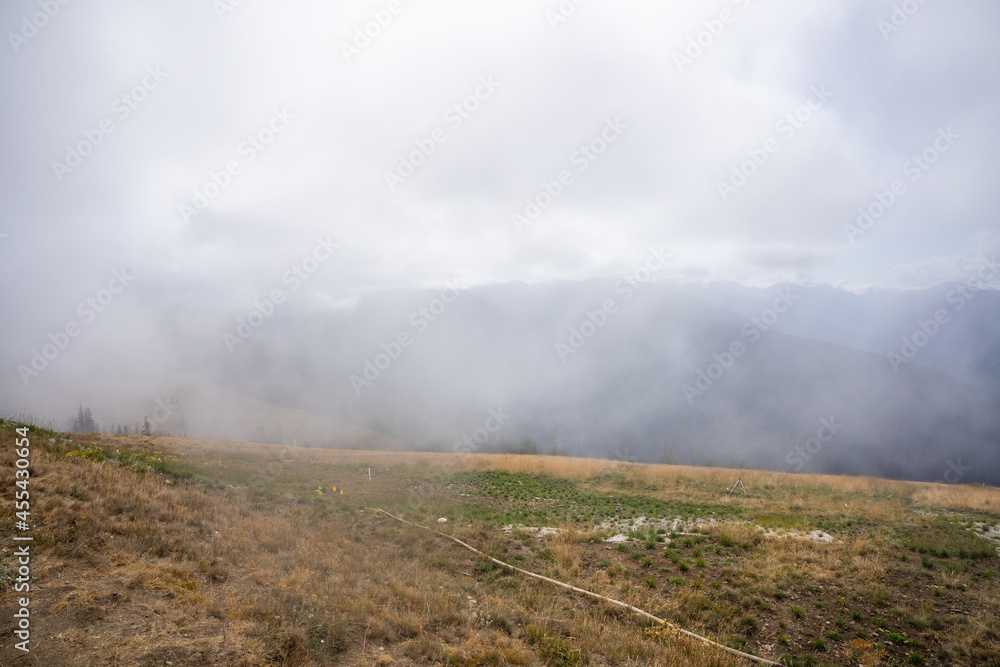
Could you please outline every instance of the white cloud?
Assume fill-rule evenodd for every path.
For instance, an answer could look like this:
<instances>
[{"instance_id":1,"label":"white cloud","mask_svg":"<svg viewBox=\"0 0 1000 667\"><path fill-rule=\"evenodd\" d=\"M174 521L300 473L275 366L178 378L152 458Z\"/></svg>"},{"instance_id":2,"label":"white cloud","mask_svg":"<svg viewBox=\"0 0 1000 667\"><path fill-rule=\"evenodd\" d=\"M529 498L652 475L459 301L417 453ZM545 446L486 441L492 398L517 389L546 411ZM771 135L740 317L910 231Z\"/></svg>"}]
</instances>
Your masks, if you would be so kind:
<instances>
[{"instance_id":1,"label":"white cloud","mask_svg":"<svg viewBox=\"0 0 1000 667\"><path fill-rule=\"evenodd\" d=\"M71 240L67 249L55 249L51 294L80 270L99 272L122 258L160 265L165 286L181 272L221 284L261 282L318 231L335 234L349 250L327 288L335 301L365 290L467 277L474 282L584 278L620 270L651 244L683 249L675 277L765 279L776 274L832 282L928 282L956 272L936 255L962 255L962 239L995 223L998 203L992 181L997 144L997 74L980 64L997 60L997 10L989 5L928 6L888 43L881 38L874 21L892 7L859 2L667 4L635 0L606 5L587 3L554 32L545 20L547 5L518 0L500 5L450 1L409 3L354 61L345 63L340 47L380 4L334 6L307 0L281 6L245 2L223 20L194 0L162 10L104 3L74 6L17 56L0 62L0 80L16 103L3 108L5 230L13 239L20 226ZM847 246L841 228L940 127L951 123L963 133L963 144L912 190L907 200L862 240L863 254ZM63 185L50 178L49 165L145 67L159 63L171 74L166 83ZM524 235L514 234L508 218L546 180L552 179L609 116L620 116L630 127ZM266 122L275 107L288 107L297 118L190 226L177 225L177 207ZM503 85L392 195L382 174L435 127L446 127L443 112L476 89L478 77L493 75ZM776 135L781 147L727 203L720 202L716 184L768 138ZM726 7L737 17L691 67L679 74L671 56ZM780 137L774 122L797 109L822 84L834 95L791 137ZM28 260L45 244L42 234L20 235L31 245L15 255L13 240L5 243L5 277L35 270ZM15 25L20 16L9 6L0 13L0 25Z\"/></svg>"}]
</instances>

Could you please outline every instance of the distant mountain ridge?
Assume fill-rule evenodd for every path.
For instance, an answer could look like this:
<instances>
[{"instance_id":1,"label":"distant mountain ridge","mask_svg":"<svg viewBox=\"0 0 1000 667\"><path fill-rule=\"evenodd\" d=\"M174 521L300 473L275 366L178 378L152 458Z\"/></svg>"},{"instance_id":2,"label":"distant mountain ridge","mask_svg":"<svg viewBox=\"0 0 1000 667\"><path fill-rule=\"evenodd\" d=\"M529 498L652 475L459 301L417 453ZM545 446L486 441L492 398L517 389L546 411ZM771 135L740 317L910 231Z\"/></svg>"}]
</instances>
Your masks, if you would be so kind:
<instances>
[{"instance_id":1,"label":"distant mountain ridge","mask_svg":"<svg viewBox=\"0 0 1000 667\"><path fill-rule=\"evenodd\" d=\"M761 290L732 286L696 287L646 284L628 299L615 291L615 281L593 280L578 283L492 285L464 291L425 325L415 326L413 316L440 298L436 291L391 291L363 300L355 309L323 312L289 309L236 355L218 356L210 374L221 385L256 388L259 398L369 426L416 448L447 448L482 425L488 410L502 406L512 417L496 437L533 437L543 449L557 445L577 454L658 460L666 447L680 462L745 463L757 466L818 472L856 472L930 480L944 479L947 470L962 469L962 481L1000 481L1000 384L997 325L1000 320L1000 292L979 292L961 311L949 310L950 318L909 361L894 368L887 355L948 304L949 285L922 291L851 294L830 288L783 285ZM772 312L780 289L795 296L783 313ZM823 443L816 433L832 419L843 426ZM556 349L572 342L581 345L568 355ZM609 298L614 301L613 313L601 310ZM729 360L736 342L743 351Z\"/></svg>"}]
</instances>

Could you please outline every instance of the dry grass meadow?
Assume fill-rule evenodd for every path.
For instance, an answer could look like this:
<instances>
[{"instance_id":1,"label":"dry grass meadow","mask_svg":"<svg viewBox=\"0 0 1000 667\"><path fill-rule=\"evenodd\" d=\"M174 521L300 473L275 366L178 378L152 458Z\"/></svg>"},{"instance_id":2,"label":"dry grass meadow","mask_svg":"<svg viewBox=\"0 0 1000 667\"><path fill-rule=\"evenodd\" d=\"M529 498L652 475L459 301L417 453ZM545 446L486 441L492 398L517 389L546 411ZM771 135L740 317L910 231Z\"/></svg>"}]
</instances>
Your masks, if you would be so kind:
<instances>
[{"instance_id":1,"label":"dry grass meadow","mask_svg":"<svg viewBox=\"0 0 1000 667\"><path fill-rule=\"evenodd\" d=\"M681 637L622 610L506 570L428 531L401 524L369 509L377 506L460 538L500 560L627 602L727 645L791 665L1000 665L1000 604L997 544L977 534L980 526L1000 526L1000 489L873 479L743 471L748 497L725 494L737 475L732 470L637 464L561 457L433 454L332 450L162 438L66 435L32 428L32 517L37 555L33 565L31 654L12 649L12 522L14 424L0 426L3 555L0 559L0 664L60 666L263 665L745 665L749 662ZM831 536L828 542L798 537L812 530Z\"/></svg>"}]
</instances>

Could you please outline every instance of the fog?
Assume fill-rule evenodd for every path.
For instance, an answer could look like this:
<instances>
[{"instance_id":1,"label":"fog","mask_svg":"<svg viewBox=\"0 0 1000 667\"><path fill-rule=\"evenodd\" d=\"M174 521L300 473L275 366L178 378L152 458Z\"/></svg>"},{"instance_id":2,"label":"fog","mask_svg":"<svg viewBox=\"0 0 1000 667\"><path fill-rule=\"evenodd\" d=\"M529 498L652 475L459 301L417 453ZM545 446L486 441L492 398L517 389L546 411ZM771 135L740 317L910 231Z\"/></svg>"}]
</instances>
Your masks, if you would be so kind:
<instances>
[{"instance_id":1,"label":"fog","mask_svg":"<svg viewBox=\"0 0 1000 667\"><path fill-rule=\"evenodd\" d=\"M0 8L6 43L0 62L0 254L4 323L0 330L0 411L68 424L83 405L106 433L150 421L153 434L336 447L538 452L701 465L743 465L798 472L870 474L953 483L1000 483L1000 200L995 174L1000 145L1000 7L984 0L956 4L907 2L533 2L473 3L437 0L349 3L182 0L162 7L107 1L18 0Z\"/></svg>"}]
</instances>

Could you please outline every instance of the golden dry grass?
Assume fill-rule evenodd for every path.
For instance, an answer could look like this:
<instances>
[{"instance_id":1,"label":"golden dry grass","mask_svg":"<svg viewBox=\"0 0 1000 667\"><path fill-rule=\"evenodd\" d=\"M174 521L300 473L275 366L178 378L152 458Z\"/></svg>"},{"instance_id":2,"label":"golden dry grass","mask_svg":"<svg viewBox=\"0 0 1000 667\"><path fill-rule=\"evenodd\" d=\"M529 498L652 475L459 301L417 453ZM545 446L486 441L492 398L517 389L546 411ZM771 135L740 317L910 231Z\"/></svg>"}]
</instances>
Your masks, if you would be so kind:
<instances>
[{"instance_id":1,"label":"golden dry grass","mask_svg":"<svg viewBox=\"0 0 1000 667\"><path fill-rule=\"evenodd\" d=\"M32 485L39 552L33 622L39 640L30 656L17 664L75 666L188 664L313 666L335 664L534 665L553 660L563 651L609 655L653 665L727 666L737 663L705 647L642 637L642 624L628 617L609 619L607 610L543 584L511 578L501 587L487 586L464 573L492 576L477 558L418 529L398 526L331 495L330 502L305 503L261 496L245 488L218 488L97 461L73 459L37 447L33 454ZM579 573L578 537L563 536L557 545L559 566ZM226 443L182 443L189 454L200 447L202 463L240 449ZM464 536L494 550L502 550L501 540L480 525ZM333 456L369 461L362 455L298 450L300 463ZM11 432L0 432L0 464L10 469ZM13 592L0 592L0 609L11 609ZM0 663L11 664L13 648L0 648ZM10 510L5 508L0 520L10 524ZM113 438L105 441L123 447L127 441ZM2 492L10 493L10 480L5 477ZM86 444L79 437L65 449ZM170 449L171 443L157 442L157 448Z\"/></svg>"},{"instance_id":2,"label":"golden dry grass","mask_svg":"<svg viewBox=\"0 0 1000 667\"><path fill-rule=\"evenodd\" d=\"M898 503L885 503L882 499L889 497L906 499L915 504L933 508L978 511L1000 516L1000 488L984 486L915 482L866 477L790 473L656 464L641 464L585 458L492 454L466 454L313 449L262 444L159 438L163 445L207 460L233 454L255 457L274 457L281 450L291 451L303 463L334 463L348 465L368 463L378 466L429 466L454 470L499 470L580 480L611 472L623 472L626 479L695 494L706 487L727 488L741 475L747 488L775 487L791 498L798 496L815 500L817 489L836 492L819 498L820 502L837 503L847 496L862 495L877 500L866 502L865 514L885 520L893 520ZM721 501L743 502L735 497Z\"/></svg>"},{"instance_id":3,"label":"golden dry grass","mask_svg":"<svg viewBox=\"0 0 1000 667\"><path fill-rule=\"evenodd\" d=\"M410 506L417 517L462 516L468 505L445 486L452 472L503 471L571 479L603 489L730 507L757 520L858 522L866 528L841 535L831 545L796 539L767 539L749 523L728 523L705 531L709 543L724 546L723 553L684 551L690 569L681 571L662 548L614 550L584 525L544 538L516 529L506 536L484 519L452 521L444 528L493 556L634 605L703 633L745 638L757 647L783 631L778 622L796 623L788 605L804 605L808 623L821 613L788 596L803 595L801 586L817 586L832 608L834 596L862 607L884 597L906 610L913 600L892 588L911 574L926 596L934 585L975 610L952 639L956 654L979 657L1000 646L997 591L968 574L936 565L923 572L916 560L899 566L899 545L878 527L918 526L923 520L913 509L970 510L1000 516L997 490L859 478L743 471L750 497L726 496L737 471L553 457L347 451L175 439L75 436L72 442L34 450L32 498L44 557L36 564L40 585L36 621L52 637L27 664L90 665L216 664L220 665L429 664L554 664L590 656L599 663L701 666L738 664L730 657L647 626L619 610L499 570L447 541L362 510L369 506ZM90 439L110 450L148 446L182 455L175 468L195 473L196 482L62 455ZM10 430L0 428L0 464L10 470ZM0 593L0 607L12 604L10 590ZM9 526L12 508L3 507L0 520ZM11 494L10 478L4 476L0 493ZM263 491L247 482L263 475ZM916 604L910 613L932 615ZM361 472L371 466L373 481Z\"/></svg>"}]
</instances>

